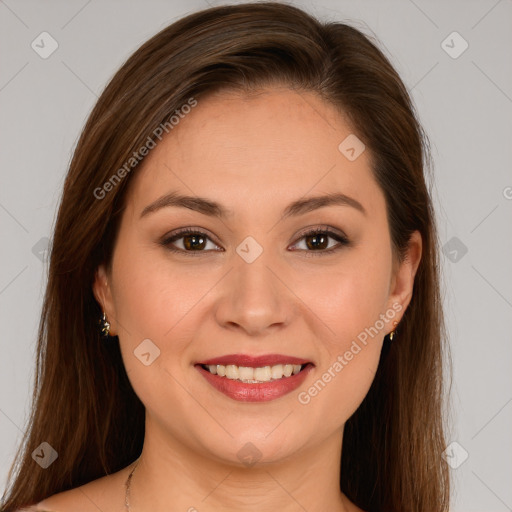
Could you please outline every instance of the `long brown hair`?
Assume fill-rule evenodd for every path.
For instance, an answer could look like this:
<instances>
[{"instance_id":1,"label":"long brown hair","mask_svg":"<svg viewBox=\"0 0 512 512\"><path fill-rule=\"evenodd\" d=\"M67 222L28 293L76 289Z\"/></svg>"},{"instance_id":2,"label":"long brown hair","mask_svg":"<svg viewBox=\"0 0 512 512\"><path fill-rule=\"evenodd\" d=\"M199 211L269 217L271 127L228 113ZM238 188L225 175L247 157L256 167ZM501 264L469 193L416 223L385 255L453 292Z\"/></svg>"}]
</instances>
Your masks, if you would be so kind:
<instances>
[{"instance_id":1,"label":"long brown hair","mask_svg":"<svg viewBox=\"0 0 512 512\"><path fill-rule=\"evenodd\" d=\"M278 83L300 91L313 91L344 113L372 156L372 171L385 196L391 239L396 258L403 258L412 231L420 230L423 244L422 258L415 279L413 296L392 342L385 340L377 373L365 400L345 425L341 465L340 489L362 509L372 512L441 512L449 509L449 472L440 455L445 448L443 359L448 356L440 293L437 232L426 172L431 166L428 139L420 125L408 92L392 65L371 37L351 26L337 22L322 22L290 4L267 2L214 7L184 17L152 37L128 59L107 86L90 115L76 147L65 182L50 251L49 273L38 336L36 373L32 410L24 440L9 474L10 484L4 495L2 511L9 512L122 469L140 455L144 437L144 407L130 385L121 357L118 337L105 344L96 325L102 311L92 293L93 274L100 263L110 263L128 186L137 166L121 174L123 178L103 187L149 139L158 142L154 130L192 98L200 102L208 93L221 89L253 90ZM44 470L35 463L30 454L45 440L59 453L57 461Z\"/></svg>"}]
</instances>

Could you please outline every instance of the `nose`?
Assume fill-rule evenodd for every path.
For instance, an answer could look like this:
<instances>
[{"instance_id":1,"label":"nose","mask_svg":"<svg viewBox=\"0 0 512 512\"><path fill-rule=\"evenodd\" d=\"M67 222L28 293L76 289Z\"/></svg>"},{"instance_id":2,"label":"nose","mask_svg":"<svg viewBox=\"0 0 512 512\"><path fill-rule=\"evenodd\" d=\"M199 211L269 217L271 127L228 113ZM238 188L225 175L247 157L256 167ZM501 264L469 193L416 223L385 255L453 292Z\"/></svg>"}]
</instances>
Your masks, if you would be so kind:
<instances>
[{"instance_id":1,"label":"nose","mask_svg":"<svg viewBox=\"0 0 512 512\"><path fill-rule=\"evenodd\" d=\"M284 277L270 257L264 251L255 261L249 263L236 256L233 268L223 281L216 310L216 320L223 328L242 331L249 336L262 336L283 328L290 324L295 310L293 300L294 296L286 285Z\"/></svg>"}]
</instances>

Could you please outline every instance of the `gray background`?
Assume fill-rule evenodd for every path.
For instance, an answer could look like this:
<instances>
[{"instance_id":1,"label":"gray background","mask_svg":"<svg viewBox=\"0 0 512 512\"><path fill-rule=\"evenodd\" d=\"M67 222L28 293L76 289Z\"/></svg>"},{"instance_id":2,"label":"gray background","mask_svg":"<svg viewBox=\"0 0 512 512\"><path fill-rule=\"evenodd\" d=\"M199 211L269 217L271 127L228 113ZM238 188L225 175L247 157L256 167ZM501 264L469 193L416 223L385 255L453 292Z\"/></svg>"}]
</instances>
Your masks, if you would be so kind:
<instances>
[{"instance_id":1,"label":"gray background","mask_svg":"<svg viewBox=\"0 0 512 512\"><path fill-rule=\"evenodd\" d=\"M512 350L510 327L512 316L512 173L510 167L512 152L512 1L363 1L321 0L295 3L320 17L347 22L378 38L411 92L423 124L431 140L435 167L435 202L443 250L442 261L444 304L453 353L454 379L452 391L453 427L448 440L457 442L448 457L459 466L452 471L455 484L451 512L512 511ZM0 262L0 486L2 490L16 447L26 423L33 380L36 336L47 270L44 250L51 232L67 166L85 119L108 80L123 62L141 43L165 26L185 14L222 2L190 1L30 1L0 0L0 43L2 48L0 70L1 146L2 156L0 202L1 257ZM51 56L43 60L30 46L44 30L50 33L60 46ZM446 39L455 30L470 46L456 58L465 43L457 36ZM470 455L461 465L463 449Z\"/></svg>"}]
</instances>

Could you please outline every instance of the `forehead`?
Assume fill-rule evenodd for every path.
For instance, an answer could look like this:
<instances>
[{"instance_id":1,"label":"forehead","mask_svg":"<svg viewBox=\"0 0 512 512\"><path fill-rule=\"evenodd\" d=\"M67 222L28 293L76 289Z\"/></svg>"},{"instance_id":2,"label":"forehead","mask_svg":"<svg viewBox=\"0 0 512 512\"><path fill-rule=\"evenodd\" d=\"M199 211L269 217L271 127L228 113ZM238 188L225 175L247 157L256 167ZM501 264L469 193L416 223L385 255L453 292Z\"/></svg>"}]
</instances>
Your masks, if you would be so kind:
<instances>
[{"instance_id":1,"label":"forehead","mask_svg":"<svg viewBox=\"0 0 512 512\"><path fill-rule=\"evenodd\" d=\"M197 100L197 105L187 114L181 117L178 124L151 150L133 177L126 206L138 213L150 202L171 191L211 198L242 214L249 209L278 208L303 196L324 193L342 192L363 202L368 210L377 212L384 204L384 199L371 173L369 152L365 150L353 162L339 149L341 143L354 135L344 115L313 93L282 88L261 91L252 94L222 91Z\"/></svg>"}]
</instances>

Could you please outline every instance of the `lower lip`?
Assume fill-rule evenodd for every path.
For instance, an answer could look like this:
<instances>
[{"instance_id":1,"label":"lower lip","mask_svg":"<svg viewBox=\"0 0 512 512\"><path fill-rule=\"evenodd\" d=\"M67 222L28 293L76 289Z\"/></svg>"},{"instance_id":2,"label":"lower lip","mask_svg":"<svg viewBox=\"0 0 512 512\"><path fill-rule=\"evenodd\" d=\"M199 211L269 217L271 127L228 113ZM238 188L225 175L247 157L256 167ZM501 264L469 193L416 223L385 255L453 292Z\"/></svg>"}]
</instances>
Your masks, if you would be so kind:
<instances>
[{"instance_id":1,"label":"lower lip","mask_svg":"<svg viewBox=\"0 0 512 512\"><path fill-rule=\"evenodd\" d=\"M273 400L292 392L302 384L310 370L314 368L310 362L304 369L297 374L270 382L265 382L257 384L251 384L218 376L213 374L206 370L200 365L195 365L199 371L210 384L225 395L235 400L245 402L260 402Z\"/></svg>"}]
</instances>

